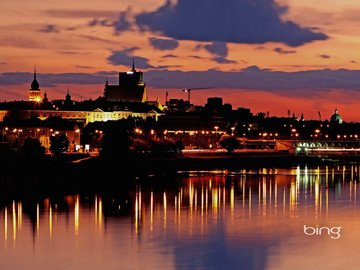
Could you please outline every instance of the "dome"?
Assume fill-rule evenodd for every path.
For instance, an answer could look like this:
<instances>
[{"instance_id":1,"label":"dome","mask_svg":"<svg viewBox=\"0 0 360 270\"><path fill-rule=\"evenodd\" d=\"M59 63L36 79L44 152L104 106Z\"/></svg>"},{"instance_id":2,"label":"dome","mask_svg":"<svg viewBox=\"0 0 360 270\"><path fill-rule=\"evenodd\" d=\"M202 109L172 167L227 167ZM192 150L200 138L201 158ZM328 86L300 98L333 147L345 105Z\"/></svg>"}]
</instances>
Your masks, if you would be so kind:
<instances>
[{"instance_id":1,"label":"dome","mask_svg":"<svg viewBox=\"0 0 360 270\"><path fill-rule=\"evenodd\" d=\"M31 90L39 90L39 84L35 76L34 79L31 84Z\"/></svg>"},{"instance_id":2,"label":"dome","mask_svg":"<svg viewBox=\"0 0 360 270\"><path fill-rule=\"evenodd\" d=\"M36 70L34 70L34 78L31 84L31 90L39 90L39 84L36 78Z\"/></svg>"},{"instance_id":3,"label":"dome","mask_svg":"<svg viewBox=\"0 0 360 270\"><path fill-rule=\"evenodd\" d=\"M340 125L343 121L341 115L339 114L337 109L335 109L335 113L331 116L330 121L334 123L339 123Z\"/></svg>"}]
</instances>

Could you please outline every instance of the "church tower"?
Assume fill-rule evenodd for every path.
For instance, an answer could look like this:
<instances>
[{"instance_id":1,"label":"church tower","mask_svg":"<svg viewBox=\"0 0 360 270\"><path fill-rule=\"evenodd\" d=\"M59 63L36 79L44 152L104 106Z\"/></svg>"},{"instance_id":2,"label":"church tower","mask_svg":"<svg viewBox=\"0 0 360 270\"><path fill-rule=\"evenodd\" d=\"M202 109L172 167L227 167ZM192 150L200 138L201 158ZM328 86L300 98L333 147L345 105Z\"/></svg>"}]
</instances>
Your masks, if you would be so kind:
<instances>
[{"instance_id":1,"label":"church tower","mask_svg":"<svg viewBox=\"0 0 360 270\"><path fill-rule=\"evenodd\" d=\"M34 78L31 84L31 88L29 90L29 101L36 102L41 102L41 94L38 81L37 82L36 73L36 67L34 70Z\"/></svg>"}]
</instances>

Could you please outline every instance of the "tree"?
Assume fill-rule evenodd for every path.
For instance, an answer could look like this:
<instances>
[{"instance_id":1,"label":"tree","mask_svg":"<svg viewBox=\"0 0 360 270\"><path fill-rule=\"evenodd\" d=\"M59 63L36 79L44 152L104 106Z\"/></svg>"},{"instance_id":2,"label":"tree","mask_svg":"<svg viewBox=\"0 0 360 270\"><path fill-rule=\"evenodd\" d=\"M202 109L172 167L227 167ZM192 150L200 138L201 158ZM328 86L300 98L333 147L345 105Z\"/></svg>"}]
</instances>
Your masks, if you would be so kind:
<instances>
[{"instance_id":1,"label":"tree","mask_svg":"<svg viewBox=\"0 0 360 270\"><path fill-rule=\"evenodd\" d=\"M22 147L22 151L27 159L38 159L44 156L45 154L45 147L41 145L41 142L37 139L27 137L24 142L23 146Z\"/></svg>"},{"instance_id":2,"label":"tree","mask_svg":"<svg viewBox=\"0 0 360 270\"><path fill-rule=\"evenodd\" d=\"M131 140L126 130L115 127L111 128L109 128L105 133L104 138L103 136L102 148L100 153L102 157L111 158L121 157L125 157L129 156L130 150Z\"/></svg>"},{"instance_id":3,"label":"tree","mask_svg":"<svg viewBox=\"0 0 360 270\"><path fill-rule=\"evenodd\" d=\"M235 150L240 148L240 143L238 139L236 137L232 136L228 136L221 139L219 143L224 148L230 153L234 151Z\"/></svg>"},{"instance_id":4,"label":"tree","mask_svg":"<svg viewBox=\"0 0 360 270\"><path fill-rule=\"evenodd\" d=\"M50 151L56 156L58 156L67 151L67 150L69 146L69 141L66 135L64 134L55 134L57 135L50 136Z\"/></svg>"}]
</instances>

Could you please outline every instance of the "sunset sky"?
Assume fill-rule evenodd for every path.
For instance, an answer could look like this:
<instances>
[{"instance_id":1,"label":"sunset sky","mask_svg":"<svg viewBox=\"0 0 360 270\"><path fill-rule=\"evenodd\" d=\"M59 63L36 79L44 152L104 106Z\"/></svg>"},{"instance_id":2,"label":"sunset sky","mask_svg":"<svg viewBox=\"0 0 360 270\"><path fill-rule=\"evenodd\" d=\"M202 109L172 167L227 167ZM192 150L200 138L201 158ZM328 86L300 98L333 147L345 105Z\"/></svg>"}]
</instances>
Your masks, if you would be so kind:
<instances>
[{"instance_id":1,"label":"sunset sky","mask_svg":"<svg viewBox=\"0 0 360 270\"><path fill-rule=\"evenodd\" d=\"M212 89L193 92L191 101L202 106L208 96L219 96L235 107L249 107L254 112L269 111L270 115L285 116L288 110L299 115L303 112L306 119L317 119L318 110L326 120L337 107L345 121L360 121L360 24L360 1L350 0L324 0L320 1L306 0L167 0L94 0L80 1L58 0L1 0L2 19L0 25L0 100L26 100L35 64L41 89L46 90L50 99L63 98L68 87L74 99L95 98L102 95L104 82L108 77L111 84L117 83L117 72L129 70L134 56L137 69L143 71L150 99L160 98L163 103L167 90L170 98L186 98L181 88L208 87Z\"/></svg>"}]
</instances>

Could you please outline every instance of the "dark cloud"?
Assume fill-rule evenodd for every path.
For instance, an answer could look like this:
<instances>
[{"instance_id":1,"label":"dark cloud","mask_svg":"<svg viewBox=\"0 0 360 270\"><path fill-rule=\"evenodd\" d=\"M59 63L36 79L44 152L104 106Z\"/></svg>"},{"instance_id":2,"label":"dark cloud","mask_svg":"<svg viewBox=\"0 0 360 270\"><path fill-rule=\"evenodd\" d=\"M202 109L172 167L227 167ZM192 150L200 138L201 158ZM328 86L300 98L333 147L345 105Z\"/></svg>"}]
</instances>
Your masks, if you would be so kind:
<instances>
[{"instance_id":1,"label":"dark cloud","mask_svg":"<svg viewBox=\"0 0 360 270\"><path fill-rule=\"evenodd\" d=\"M131 23L129 22L128 15L130 11L129 9L127 12L120 12L118 19L115 23L115 33L118 34L125 31L131 30Z\"/></svg>"},{"instance_id":2,"label":"dark cloud","mask_svg":"<svg viewBox=\"0 0 360 270\"><path fill-rule=\"evenodd\" d=\"M193 0L178 0L176 4L173 1L167 0L165 4L152 12L144 12L135 17L137 24L141 30L149 30L155 32L159 32L167 36L178 40L213 41L238 43L259 44L270 42L280 42L292 46L299 46L317 40L324 40L328 38L325 34L319 32L315 32L309 28L302 27L291 21L286 21L281 19L281 15L286 12L287 8L276 3L275 0L229 0L225 3L221 0L217 0L197 1L195 5Z\"/></svg>"},{"instance_id":3,"label":"dark cloud","mask_svg":"<svg viewBox=\"0 0 360 270\"><path fill-rule=\"evenodd\" d=\"M217 88L252 89L268 90L272 92L281 91L283 92L308 89L319 91L333 89L343 89L360 91L360 70L348 70L344 69L332 70L327 69L292 72L275 71L266 69L261 69L255 66L252 66L239 71L227 72L218 70L198 71L191 71L187 72L181 71L157 71L151 70L145 74L145 78L147 85L159 88L183 88L192 85L192 87L201 87L205 84ZM152 80L153 76L157 78L162 77L164 80Z\"/></svg>"},{"instance_id":4,"label":"dark cloud","mask_svg":"<svg viewBox=\"0 0 360 270\"><path fill-rule=\"evenodd\" d=\"M218 56L227 57L228 53L228 48L226 43L224 42L211 42L213 43L203 45L202 47L212 54Z\"/></svg>"},{"instance_id":5,"label":"dark cloud","mask_svg":"<svg viewBox=\"0 0 360 270\"><path fill-rule=\"evenodd\" d=\"M48 33L58 33L59 31L59 30L58 26L57 26L53 24L49 24L44 26L39 30L39 32Z\"/></svg>"},{"instance_id":6,"label":"dark cloud","mask_svg":"<svg viewBox=\"0 0 360 270\"><path fill-rule=\"evenodd\" d=\"M358 63L357 61L353 60L350 61L350 62L355 64Z\"/></svg>"},{"instance_id":7,"label":"dark cloud","mask_svg":"<svg viewBox=\"0 0 360 270\"><path fill-rule=\"evenodd\" d=\"M189 71L149 70L144 75L144 79L148 86L159 88L184 88L189 86L196 87L211 86L214 88L250 89L284 93L289 94L295 91L301 91L305 89L322 93L328 90L339 90L337 89L360 91L360 70L354 70L342 69L332 70L326 69L291 72L275 71L267 69L261 69L256 66L251 66L241 70L228 72L218 70L198 71ZM105 77L116 78L118 71L100 71L96 73L74 73L50 74L38 73L38 79L41 87L48 87L60 84L103 84ZM9 72L0 74L0 85L5 85L9 86L13 85L30 84L33 76L32 72ZM124 59L124 65L131 66L132 58ZM136 57L136 66L142 62Z\"/></svg>"},{"instance_id":8,"label":"dark cloud","mask_svg":"<svg viewBox=\"0 0 360 270\"><path fill-rule=\"evenodd\" d=\"M2 65L6 65L6 62L1 62L0 64Z\"/></svg>"},{"instance_id":9,"label":"dark cloud","mask_svg":"<svg viewBox=\"0 0 360 270\"><path fill-rule=\"evenodd\" d=\"M89 21L87 25L91 27L99 26L108 27L112 27L116 25L116 21L110 19L104 18L106 19L101 19L95 18L90 21Z\"/></svg>"},{"instance_id":10,"label":"dark cloud","mask_svg":"<svg viewBox=\"0 0 360 270\"><path fill-rule=\"evenodd\" d=\"M317 56L323 59L329 59L332 57L330 55L326 54L322 54Z\"/></svg>"},{"instance_id":11,"label":"dark cloud","mask_svg":"<svg viewBox=\"0 0 360 270\"><path fill-rule=\"evenodd\" d=\"M222 64L235 64L238 62L234 60L230 60L224 57L220 56L216 56L211 59L217 63Z\"/></svg>"},{"instance_id":12,"label":"dark cloud","mask_svg":"<svg viewBox=\"0 0 360 270\"><path fill-rule=\"evenodd\" d=\"M166 59L167 58L177 58L179 57L173 54L165 54L167 55L164 55L161 57Z\"/></svg>"},{"instance_id":13,"label":"dark cloud","mask_svg":"<svg viewBox=\"0 0 360 270\"><path fill-rule=\"evenodd\" d=\"M176 49L179 45L179 43L177 40L165 38L161 38L151 37L153 38L149 38L150 45L153 47L158 50L172 50Z\"/></svg>"},{"instance_id":14,"label":"dark cloud","mask_svg":"<svg viewBox=\"0 0 360 270\"><path fill-rule=\"evenodd\" d=\"M296 50L289 50L279 47L278 47L274 49L274 51L280 54L292 54L296 53Z\"/></svg>"},{"instance_id":15,"label":"dark cloud","mask_svg":"<svg viewBox=\"0 0 360 270\"><path fill-rule=\"evenodd\" d=\"M227 59L228 52L228 48L226 43L224 42L211 42L213 43L203 44L197 45L195 49L198 50L202 48L203 48L211 54L213 55L213 56L212 60L217 63L222 64L234 64L238 62L236 61Z\"/></svg>"},{"instance_id":16,"label":"dark cloud","mask_svg":"<svg viewBox=\"0 0 360 270\"><path fill-rule=\"evenodd\" d=\"M107 58L108 62L112 64L113 65L123 65L131 67L133 59L135 59L136 67L141 69L145 69L154 68L154 66L150 65L148 59L143 57L135 57L134 52L139 49L137 47L134 47L126 49L119 51L113 51L111 55Z\"/></svg>"}]
</instances>

